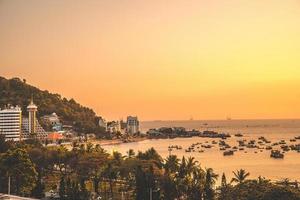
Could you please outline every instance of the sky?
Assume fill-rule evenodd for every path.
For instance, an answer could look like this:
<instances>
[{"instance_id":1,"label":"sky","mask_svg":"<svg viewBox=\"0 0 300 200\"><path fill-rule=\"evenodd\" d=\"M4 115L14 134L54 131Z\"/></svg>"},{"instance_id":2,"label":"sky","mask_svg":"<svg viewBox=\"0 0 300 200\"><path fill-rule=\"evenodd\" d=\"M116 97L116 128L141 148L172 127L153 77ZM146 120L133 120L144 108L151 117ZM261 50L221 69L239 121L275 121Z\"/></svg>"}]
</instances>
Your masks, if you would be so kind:
<instances>
[{"instance_id":1,"label":"sky","mask_svg":"<svg viewBox=\"0 0 300 200\"><path fill-rule=\"evenodd\" d=\"M150 0L0 0L0 75L9 78L16 77L25 78L27 82L44 90L56 93L68 98L73 98L83 105L93 108L97 114L109 120L124 118L128 115L136 115L142 120L183 120L192 118L197 119L225 119L228 115L234 119L269 119L300 118L300 0Z\"/></svg>"}]
</instances>

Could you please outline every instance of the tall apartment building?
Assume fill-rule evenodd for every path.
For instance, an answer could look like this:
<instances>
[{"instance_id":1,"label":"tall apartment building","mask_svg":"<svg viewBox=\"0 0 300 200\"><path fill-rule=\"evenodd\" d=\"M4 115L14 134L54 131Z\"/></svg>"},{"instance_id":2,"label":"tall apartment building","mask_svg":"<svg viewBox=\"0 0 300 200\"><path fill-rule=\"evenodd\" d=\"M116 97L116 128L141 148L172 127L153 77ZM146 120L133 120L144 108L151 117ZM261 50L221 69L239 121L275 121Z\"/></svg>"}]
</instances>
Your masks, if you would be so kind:
<instances>
[{"instance_id":1,"label":"tall apartment building","mask_svg":"<svg viewBox=\"0 0 300 200\"><path fill-rule=\"evenodd\" d=\"M18 141L21 139L22 135L22 111L20 107L16 106L17 107L11 107L1 110L0 108L0 134L2 134L4 135L6 140L11 140Z\"/></svg>"},{"instance_id":2,"label":"tall apartment building","mask_svg":"<svg viewBox=\"0 0 300 200\"><path fill-rule=\"evenodd\" d=\"M137 117L129 116L127 118L127 133L130 134L134 134L139 132L139 122Z\"/></svg>"}]
</instances>

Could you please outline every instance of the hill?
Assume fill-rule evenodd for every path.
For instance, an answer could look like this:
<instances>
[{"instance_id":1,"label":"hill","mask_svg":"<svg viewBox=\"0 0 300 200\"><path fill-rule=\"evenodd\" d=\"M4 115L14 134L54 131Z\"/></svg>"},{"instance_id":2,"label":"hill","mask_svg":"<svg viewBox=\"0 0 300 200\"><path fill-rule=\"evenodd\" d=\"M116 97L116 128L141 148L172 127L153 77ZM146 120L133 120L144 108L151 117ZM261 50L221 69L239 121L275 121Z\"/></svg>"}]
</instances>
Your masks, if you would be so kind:
<instances>
[{"instance_id":1,"label":"hill","mask_svg":"<svg viewBox=\"0 0 300 200\"><path fill-rule=\"evenodd\" d=\"M73 99L69 99L64 98L60 95L51 93L47 90L43 91L36 87L30 85L26 83L26 80L21 80L18 78L7 79L0 76L0 107L2 108L8 104L14 105L19 105L22 109L23 115L27 115L26 107L29 103L32 94L34 97L34 102L38 107L38 117L48 114L50 114L54 112L58 114L61 120L64 124L73 125L74 129L79 132L84 133L88 133L92 132L96 133L103 132L97 124L98 118L93 110L87 107L83 106L78 103Z\"/></svg>"}]
</instances>

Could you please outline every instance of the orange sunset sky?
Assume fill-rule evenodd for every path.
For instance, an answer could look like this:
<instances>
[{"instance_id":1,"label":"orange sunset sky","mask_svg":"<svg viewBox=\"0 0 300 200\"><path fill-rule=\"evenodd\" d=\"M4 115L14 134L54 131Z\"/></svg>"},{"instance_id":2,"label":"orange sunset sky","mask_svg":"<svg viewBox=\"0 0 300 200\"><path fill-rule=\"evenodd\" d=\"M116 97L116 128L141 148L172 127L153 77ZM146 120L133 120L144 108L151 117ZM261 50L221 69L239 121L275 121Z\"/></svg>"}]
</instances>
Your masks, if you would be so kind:
<instances>
[{"instance_id":1,"label":"orange sunset sky","mask_svg":"<svg viewBox=\"0 0 300 200\"><path fill-rule=\"evenodd\" d=\"M300 0L294 0L146 0L21 0L0 0L0 76L26 78L27 82L42 89L61 94L68 98L72 97L82 104L92 108L107 119L117 119L131 115L138 115L141 120L170 120L189 119L192 115L193 119L225 119L227 115L235 119L278 118L300 118Z\"/></svg>"}]
</instances>

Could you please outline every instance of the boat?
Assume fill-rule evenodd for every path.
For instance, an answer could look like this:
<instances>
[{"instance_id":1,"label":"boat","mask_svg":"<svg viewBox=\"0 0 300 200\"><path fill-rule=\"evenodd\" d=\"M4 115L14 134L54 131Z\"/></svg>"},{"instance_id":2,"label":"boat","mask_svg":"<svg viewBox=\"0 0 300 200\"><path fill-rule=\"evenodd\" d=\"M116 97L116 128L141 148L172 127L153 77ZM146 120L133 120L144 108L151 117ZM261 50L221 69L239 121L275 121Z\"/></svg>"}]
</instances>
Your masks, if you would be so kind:
<instances>
[{"instance_id":1,"label":"boat","mask_svg":"<svg viewBox=\"0 0 300 200\"><path fill-rule=\"evenodd\" d=\"M284 158L284 154L282 153L278 150L272 150L271 153L270 157L277 159L283 159Z\"/></svg>"},{"instance_id":2,"label":"boat","mask_svg":"<svg viewBox=\"0 0 300 200\"><path fill-rule=\"evenodd\" d=\"M235 134L235 137L242 137L244 136L240 133Z\"/></svg>"},{"instance_id":3,"label":"boat","mask_svg":"<svg viewBox=\"0 0 300 200\"><path fill-rule=\"evenodd\" d=\"M224 157L225 156L229 156L234 155L234 151L230 150L228 151L223 152Z\"/></svg>"},{"instance_id":4,"label":"boat","mask_svg":"<svg viewBox=\"0 0 300 200\"><path fill-rule=\"evenodd\" d=\"M266 149L267 150L272 150L272 147L271 146L267 146Z\"/></svg>"}]
</instances>

